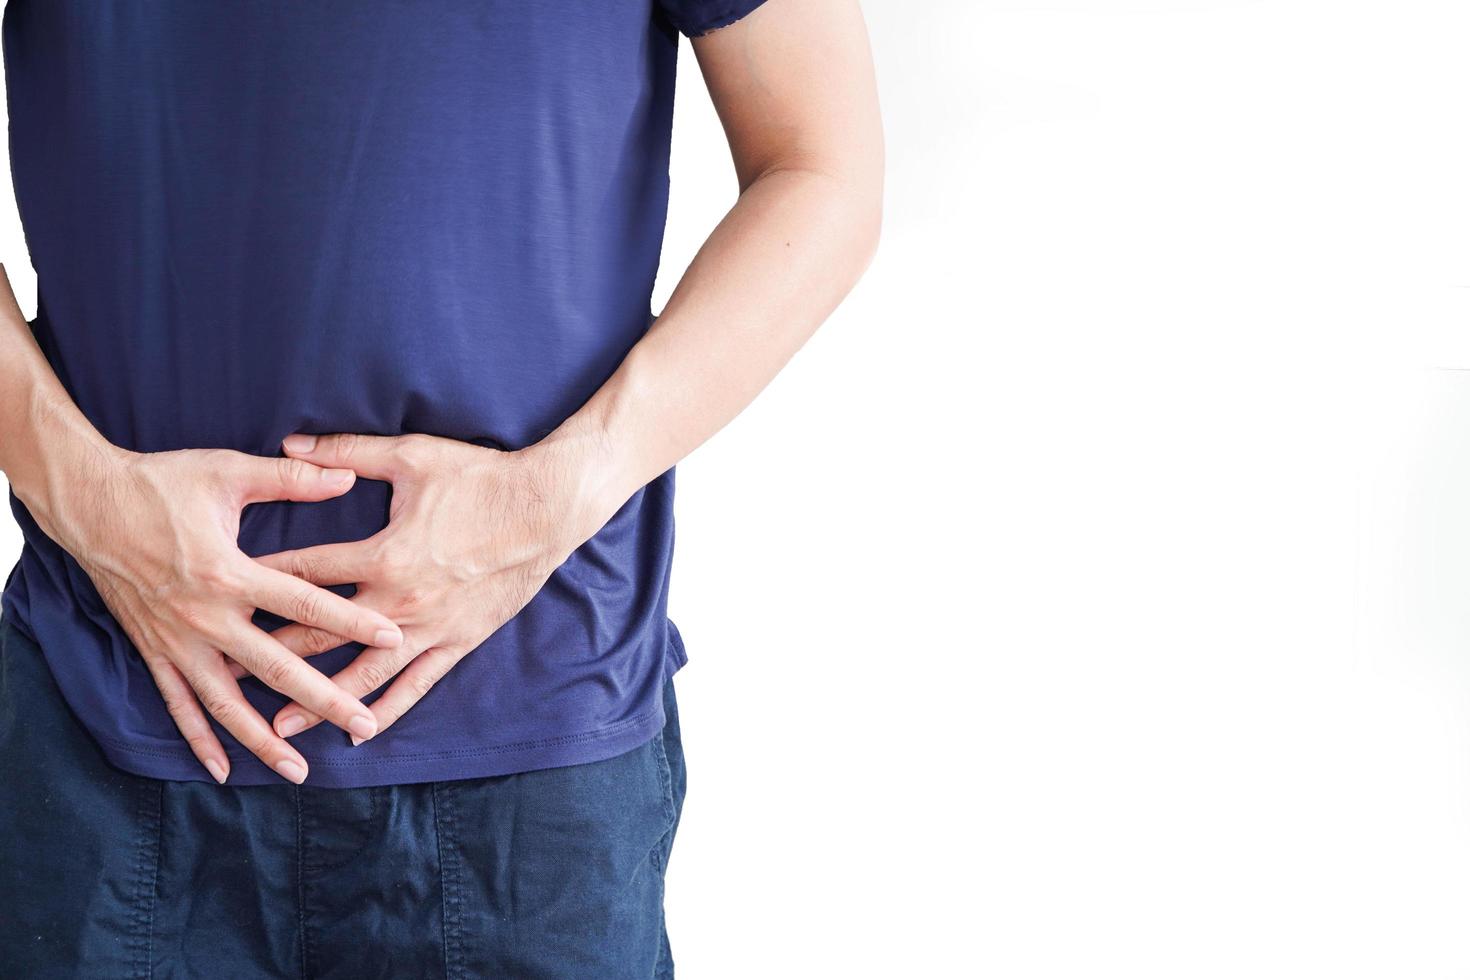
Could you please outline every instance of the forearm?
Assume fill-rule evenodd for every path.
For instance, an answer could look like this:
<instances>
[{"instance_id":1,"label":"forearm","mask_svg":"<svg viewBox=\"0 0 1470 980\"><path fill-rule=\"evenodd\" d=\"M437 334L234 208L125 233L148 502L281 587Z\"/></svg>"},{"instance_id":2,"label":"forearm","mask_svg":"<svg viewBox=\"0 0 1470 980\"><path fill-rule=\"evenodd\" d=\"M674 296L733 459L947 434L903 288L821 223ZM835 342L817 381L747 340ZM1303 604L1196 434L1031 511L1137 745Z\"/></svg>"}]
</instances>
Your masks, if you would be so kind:
<instances>
[{"instance_id":1,"label":"forearm","mask_svg":"<svg viewBox=\"0 0 1470 980\"><path fill-rule=\"evenodd\" d=\"M881 193L876 175L793 167L775 168L753 181L698 254L658 320L594 397L545 442L588 461L604 519L635 491L678 462L735 417L768 384L849 291L869 262L877 240Z\"/></svg>"},{"instance_id":2,"label":"forearm","mask_svg":"<svg viewBox=\"0 0 1470 980\"><path fill-rule=\"evenodd\" d=\"M34 339L13 294L4 270L0 265L0 399L0 466L14 491L49 535L54 533L57 502L65 498L57 489L76 485L88 473L96 473L99 462L111 461L117 453L80 411L60 383Z\"/></svg>"}]
</instances>

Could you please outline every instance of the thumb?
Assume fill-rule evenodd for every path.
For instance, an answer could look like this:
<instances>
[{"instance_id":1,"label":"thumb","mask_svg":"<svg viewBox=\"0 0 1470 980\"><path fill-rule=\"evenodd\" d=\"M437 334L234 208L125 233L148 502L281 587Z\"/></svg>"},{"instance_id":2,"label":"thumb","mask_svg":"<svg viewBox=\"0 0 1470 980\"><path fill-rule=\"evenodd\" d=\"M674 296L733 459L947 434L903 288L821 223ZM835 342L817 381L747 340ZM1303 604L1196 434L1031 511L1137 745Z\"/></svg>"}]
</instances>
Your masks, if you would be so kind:
<instances>
[{"instance_id":1,"label":"thumb","mask_svg":"<svg viewBox=\"0 0 1470 980\"><path fill-rule=\"evenodd\" d=\"M273 501L295 501L308 502L324 500L339 496L351 488L357 475L351 470L323 468L298 459L243 456L239 482L246 503Z\"/></svg>"},{"instance_id":2,"label":"thumb","mask_svg":"<svg viewBox=\"0 0 1470 980\"><path fill-rule=\"evenodd\" d=\"M402 454L415 436L381 436L346 433L323 435L297 434L288 435L283 441L283 450L288 456L326 467L347 467L363 478L394 482L404 461Z\"/></svg>"}]
</instances>

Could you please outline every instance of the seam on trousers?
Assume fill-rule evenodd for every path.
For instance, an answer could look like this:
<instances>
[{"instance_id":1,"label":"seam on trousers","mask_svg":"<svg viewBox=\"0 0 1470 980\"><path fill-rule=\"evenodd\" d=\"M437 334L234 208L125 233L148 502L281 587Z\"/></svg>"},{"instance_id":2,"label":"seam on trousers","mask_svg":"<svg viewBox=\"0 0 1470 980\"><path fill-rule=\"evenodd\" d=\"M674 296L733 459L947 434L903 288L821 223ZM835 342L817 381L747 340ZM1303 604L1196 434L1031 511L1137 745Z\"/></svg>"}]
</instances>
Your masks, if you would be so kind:
<instances>
[{"instance_id":1,"label":"seam on trousers","mask_svg":"<svg viewBox=\"0 0 1470 980\"><path fill-rule=\"evenodd\" d=\"M672 773L663 733L659 732L652 746L662 792L667 830L658 840L650 857L650 863L657 878L657 888L660 925L659 947L655 962L654 977L658 980L673 976L673 967L664 920L665 883L667 856L671 849L677 813L673 791Z\"/></svg>"},{"instance_id":2,"label":"seam on trousers","mask_svg":"<svg viewBox=\"0 0 1470 980\"><path fill-rule=\"evenodd\" d=\"M452 799L453 788L447 783L432 783L431 787L437 847L440 867L444 968L446 980L456 980L463 975L463 950L461 936L461 915L463 898L459 881L460 863L455 834L455 817Z\"/></svg>"},{"instance_id":3,"label":"seam on trousers","mask_svg":"<svg viewBox=\"0 0 1470 980\"><path fill-rule=\"evenodd\" d=\"M296 818L296 867L297 889L297 911L301 973L302 980L308 980L311 974L309 965L310 953L307 930L305 896L304 865L304 835L301 791L299 787L292 787Z\"/></svg>"},{"instance_id":4,"label":"seam on trousers","mask_svg":"<svg viewBox=\"0 0 1470 980\"><path fill-rule=\"evenodd\" d=\"M152 977L152 940L161 849L161 801L163 782L138 779L136 785L137 802L136 811L139 826L131 901L131 936L129 944L133 959L132 976L146 980Z\"/></svg>"}]
</instances>

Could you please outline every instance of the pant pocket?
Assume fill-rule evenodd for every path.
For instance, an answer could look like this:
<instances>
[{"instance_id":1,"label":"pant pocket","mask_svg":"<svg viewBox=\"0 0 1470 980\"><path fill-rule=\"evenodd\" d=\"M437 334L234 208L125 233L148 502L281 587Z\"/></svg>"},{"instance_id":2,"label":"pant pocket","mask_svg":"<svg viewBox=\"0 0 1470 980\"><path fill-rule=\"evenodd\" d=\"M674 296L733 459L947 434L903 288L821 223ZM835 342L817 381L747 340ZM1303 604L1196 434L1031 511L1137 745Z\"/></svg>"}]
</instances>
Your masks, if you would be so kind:
<instances>
[{"instance_id":1,"label":"pant pocket","mask_svg":"<svg viewBox=\"0 0 1470 980\"><path fill-rule=\"evenodd\" d=\"M451 941L451 976L513 976L519 978L597 977L601 980L654 976L662 941L663 868L676 813L673 781L662 740L658 736L634 750L601 762L442 785L438 798L440 836L446 900L446 935Z\"/></svg>"}]
</instances>

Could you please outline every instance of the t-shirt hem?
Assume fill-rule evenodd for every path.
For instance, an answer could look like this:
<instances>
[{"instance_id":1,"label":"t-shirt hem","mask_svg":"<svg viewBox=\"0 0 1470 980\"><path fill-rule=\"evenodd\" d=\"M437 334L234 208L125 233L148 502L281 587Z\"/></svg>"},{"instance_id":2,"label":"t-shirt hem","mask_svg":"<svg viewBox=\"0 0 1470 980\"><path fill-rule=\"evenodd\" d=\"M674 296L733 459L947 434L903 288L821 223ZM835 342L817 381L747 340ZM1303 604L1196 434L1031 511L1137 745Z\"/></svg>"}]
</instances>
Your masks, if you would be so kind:
<instances>
[{"instance_id":1,"label":"t-shirt hem","mask_svg":"<svg viewBox=\"0 0 1470 980\"><path fill-rule=\"evenodd\" d=\"M309 773L305 785L326 788L351 788L483 778L602 761L636 748L653 738L665 723L662 703L657 701L653 708L623 722L594 731L537 741L398 755L368 756L358 759L309 759ZM144 777L174 781L213 781L192 755L180 755L164 750L141 749L101 735L97 740L109 762L118 768ZM286 781L253 756L232 757L228 786L285 785Z\"/></svg>"}]
</instances>

